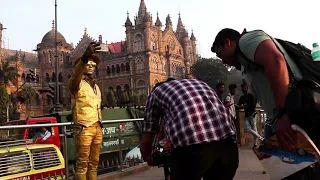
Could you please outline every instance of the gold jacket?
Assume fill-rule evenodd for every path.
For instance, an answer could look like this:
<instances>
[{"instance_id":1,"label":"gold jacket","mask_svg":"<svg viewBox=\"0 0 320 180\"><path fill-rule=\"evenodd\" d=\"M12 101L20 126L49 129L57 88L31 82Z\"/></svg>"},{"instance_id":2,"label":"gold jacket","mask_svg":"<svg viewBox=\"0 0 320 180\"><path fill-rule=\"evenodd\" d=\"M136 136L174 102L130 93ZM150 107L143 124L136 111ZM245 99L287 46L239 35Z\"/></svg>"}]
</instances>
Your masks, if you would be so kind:
<instances>
[{"instance_id":1,"label":"gold jacket","mask_svg":"<svg viewBox=\"0 0 320 180\"><path fill-rule=\"evenodd\" d=\"M101 92L97 84L94 85L94 89L85 79L84 81L83 72L85 68L85 64L80 60L75 67L69 82L69 90L71 94L71 100L72 110L73 122L75 122L88 127L98 121L102 121L101 110Z\"/></svg>"}]
</instances>

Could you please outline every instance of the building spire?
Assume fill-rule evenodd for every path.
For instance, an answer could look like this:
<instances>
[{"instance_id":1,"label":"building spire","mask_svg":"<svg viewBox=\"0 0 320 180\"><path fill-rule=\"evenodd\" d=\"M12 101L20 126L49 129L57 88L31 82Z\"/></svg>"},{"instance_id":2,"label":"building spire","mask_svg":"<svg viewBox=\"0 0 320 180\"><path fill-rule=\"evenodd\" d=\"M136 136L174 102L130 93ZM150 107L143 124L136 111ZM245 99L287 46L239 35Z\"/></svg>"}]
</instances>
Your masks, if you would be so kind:
<instances>
[{"instance_id":1,"label":"building spire","mask_svg":"<svg viewBox=\"0 0 320 180\"><path fill-rule=\"evenodd\" d=\"M190 31L192 31L191 35L190 40L195 41L196 41L196 37L194 35L193 29Z\"/></svg>"},{"instance_id":2,"label":"building spire","mask_svg":"<svg viewBox=\"0 0 320 180\"><path fill-rule=\"evenodd\" d=\"M138 14L138 16L142 17L143 18L147 12L147 10L144 0L141 0L140 3Z\"/></svg>"},{"instance_id":3,"label":"building spire","mask_svg":"<svg viewBox=\"0 0 320 180\"><path fill-rule=\"evenodd\" d=\"M176 31L176 32L180 32L184 30L184 28L181 18L181 14L179 9L179 13L178 16L179 14L178 21Z\"/></svg>"},{"instance_id":4,"label":"building spire","mask_svg":"<svg viewBox=\"0 0 320 180\"><path fill-rule=\"evenodd\" d=\"M172 23L170 15L168 14L166 18L166 27L172 26Z\"/></svg>"},{"instance_id":5,"label":"building spire","mask_svg":"<svg viewBox=\"0 0 320 180\"><path fill-rule=\"evenodd\" d=\"M125 27L133 26L132 25L132 23L129 17L129 11L127 11L127 18L125 23Z\"/></svg>"},{"instance_id":6,"label":"building spire","mask_svg":"<svg viewBox=\"0 0 320 180\"><path fill-rule=\"evenodd\" d=\"M84 31L84 35L87 35L87 28L85 27Z\"/></svg>"},{"instance_id":7,"label":"building spire","mask_svg":"<svg viewBox=\"0 0 320 180\"><path fill-rule=\"evenodd\" d=\"M157 17L155 25L159 27L162 27L162 23L159 18L159 14L157 10Z\"/></svg>"}]
</instances>

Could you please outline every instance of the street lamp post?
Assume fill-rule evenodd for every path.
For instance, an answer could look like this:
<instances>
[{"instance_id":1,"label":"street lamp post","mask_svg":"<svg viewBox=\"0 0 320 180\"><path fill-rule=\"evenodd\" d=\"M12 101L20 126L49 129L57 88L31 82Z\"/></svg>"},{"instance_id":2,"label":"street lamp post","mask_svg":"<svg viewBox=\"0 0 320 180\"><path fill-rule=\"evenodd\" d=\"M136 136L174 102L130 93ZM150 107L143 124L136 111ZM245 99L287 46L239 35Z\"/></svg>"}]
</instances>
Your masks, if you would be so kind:
<instances>
[{"instance_id":1,"label":"street lamp post","mask_svg":"<svg viewBox=\"0 0 320 180\"><path fill-rule=\"evenodd\" d=\"M57 0L55 0L55 62L56 60L55 69L55 74L56 76L55 89L56 87L55 92L56 90L55 95L55 99L56 99L54 111L57 112L61 111L61 105L59 101L60 100L59 95L59 91L58 74L58 69L59 65L58 56L58 50L57 33L58 33L57 28Z\"/></svg>"}]
</instances>

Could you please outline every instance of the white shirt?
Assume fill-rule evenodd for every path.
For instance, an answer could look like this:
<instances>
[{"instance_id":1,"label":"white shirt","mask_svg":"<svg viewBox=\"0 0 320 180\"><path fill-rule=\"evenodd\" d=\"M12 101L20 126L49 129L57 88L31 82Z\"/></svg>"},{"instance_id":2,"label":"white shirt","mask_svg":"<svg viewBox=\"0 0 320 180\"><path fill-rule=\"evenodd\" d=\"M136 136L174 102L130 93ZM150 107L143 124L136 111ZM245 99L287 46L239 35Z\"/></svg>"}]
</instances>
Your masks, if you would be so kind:
<instances>
[{"instance_id":1,"label":"white shirt","mask_svg":"<svg viewBox=\"0 0 320 180\"><path fill-rule=\"evenodd\" d=\"M228 94L225 99L224 102L227 103L233 104L227 109L229 110L229 114L230 114L232 118L236 118L236 112L234 102L234 96L229 93Z\"/></svg>"},{"instance_id":2,"label":"white shirt","mask_svg":"<svg viewBox=\"0 0 320 180\"><path fill-rule=\"evenodd\" d=\"M42 141L44 141L50 137L51 137L51 132L49 132L48 129L45 133L39 132L33 137L34 142L36 139L41 137L42 139Z\"/></svg>"}]
</instances>

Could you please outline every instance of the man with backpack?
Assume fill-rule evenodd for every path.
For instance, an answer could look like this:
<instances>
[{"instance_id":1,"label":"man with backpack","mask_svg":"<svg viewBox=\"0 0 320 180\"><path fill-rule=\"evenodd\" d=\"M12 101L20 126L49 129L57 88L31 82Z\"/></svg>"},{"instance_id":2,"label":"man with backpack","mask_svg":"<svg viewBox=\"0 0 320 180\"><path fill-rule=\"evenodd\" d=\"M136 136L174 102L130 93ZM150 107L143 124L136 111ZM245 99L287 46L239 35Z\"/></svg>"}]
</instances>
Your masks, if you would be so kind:
<instances>
[{"instance_id":1,"label":"man with backpack","mask_svg":"<svg viewBox=\"0 0 320 180\"><path fill-rule=\"evenodd\" d=\"M307 99L302 96L294 96L294 94L315 92L314 87L305 81L299 81L306 75L307 69L302 60L312 63L309 58L311 52L307 51L304 47L297 45L288 42L273 38L263 31L258 31L246 32L246 30L241 34L235 30L226 28L221 30L217 35L211 49L218 57L222 59L223 63L233 66L242 71L245 78L258 98L262 106L270 118L265 126L265 138L268 139L275 133L280 143L293 150L295 146L293 131L291 127L291 123L297 124L306 130L308 134L313 132L312 127L308 125L313 117L309 117L303 110L303 103L296 107L292 106ZM289 179L300 179L311 171L307 170L292 175ZM304 118L295 119L294 112L299 112L300 117ZM309 132L305 129L311 128ZM308 89L305 91L300 89Z\"/></svg>"}]
</instances>

